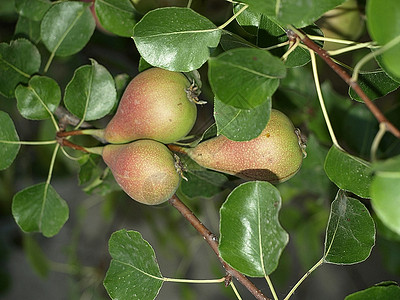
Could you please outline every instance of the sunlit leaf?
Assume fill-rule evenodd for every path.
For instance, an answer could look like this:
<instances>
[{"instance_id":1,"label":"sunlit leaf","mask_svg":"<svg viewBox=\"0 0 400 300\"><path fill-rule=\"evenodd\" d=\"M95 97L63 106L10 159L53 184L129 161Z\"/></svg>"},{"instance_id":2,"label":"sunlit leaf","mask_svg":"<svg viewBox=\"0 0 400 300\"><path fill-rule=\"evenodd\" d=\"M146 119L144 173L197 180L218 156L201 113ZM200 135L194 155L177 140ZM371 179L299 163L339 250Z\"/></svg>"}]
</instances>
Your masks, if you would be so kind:
<instances>
[{"instance_id":1,"label":"sunlit leaf","mask_svg":"<svg viewBox=\"0 0 400 300\"><path fill-rule=\"evenodd\" d=\"M372 101L383 96L397 89L400 85L400 84L392 79L383 71L376 71L374 72L364 73L360 74L358 79L358 83L362 89ZM360 102L364 102L363 101L360 96L351 88L349 88L349 94L351 98Z\"/></svg>"},{"instance_id":2,"label":"sunlit leaf","mask_svg":"<svg viewBox=\"0 0 400 300\"><path fill-rule=\"evenodd\" d=\"M112 259L104 281L104 285L108 293L112 299L135 300L153 300L157 295L163 283L163 278L158 265L154 251L150 244L144 240L139 232L129 231L123 229L113 233L109 241L109 249Z\"/></svg>"},{"instance_id":3,"label":"sunlit leaf","mask_svg":"<svg viewBox=\"0 0 400 300\"><path fill-rule=\"evenodd\" d=\"M343 191L339 191L331 206L331 211L328 223L325 240L324 261L328 263L339 264L353 264L363 261L368 258L375 243L375 227L374 222L367 209L360 201L346 196Z\"/></svg>"},{"instance_id":4,"label":"sunlit leaf","mask_svg":"<svg viewBox=\"0 0 400 300\"><path fill-rule=\"evenodd\" d=\"M209 72L208 72L210 84L216 97L221 101L237 108L246 109L253 108L263 103L275 92L279 85L279 79L285 77L286 73L286 69L283 63L279 58L272 56L269 52L257 49L245 48L238 48L227 51L215 58L210 58L209 63Z\"/></svg>"},{"instance_id":5,"label":"sunlit leaf","mask_svg":"<svg viewBox=\"0 0 400 300\"><path fill-rule=\"evenodd\" d=\"M104 66L100 65L93 59L91 61L91 65L86 65L81 67L76 70L72 79L67 85L64 98L65 105L68 110L80 118L86 120L94 120L102 118L112 110L117 100L114 79Z\"/></svg>"},{"instance_id":6,"label":"sunlit leaf","mask_svg":"<svg viewBox=\"0 0 400 300\"><path fill-rule=\"evenodd\" d=\"M382 282L364 290L356 292L352 294L345 297L345 300L388 300L400 299L400 288L397 283L393 282Z\"/></svg>"},{"instance_id":7,"label":"sunlit leaf","mask_svg":"<svg viewBox=\"0 0 400 300\"><path fill-rule=\"evenodd\" d=\"M220 39L221 31L209 20L188 8L169 7L153 10L148 13L138 22L134 28L133 38L137 48L142 57L151 65L167 69L173 71L180 71L185 72L197 69L205 63L210 55L210 51L218 45Z\"/></svg>"},{"instance_id":8,"label":"sunlit leaf","mask_svg":"<svg viewBox=\"0 0 400 300\"><path fill-rule=\"evenodd\" d=\"M372 179L372 170L370 164L360 158L351 155L339 149L335 146L332 146L327 155L324 166L326 173L332 182L334 182L339 188L353 193L361 197L366 198L370 198L369 189Z\"/></svg>"},{"instance_id":9,"label":"sunlit leaf","mask_svg":"<svg viewBox=\"0 0 400 300\"><path fill-rule=\"evenodd\" d=\"M0 164L0 170L8 168L12 163L16 157L20 148L20 144L7 143L10 142L18 142L19 138L12 120L6 112L0 111L0 151L1 155Z\"/></svg>"},{"instance_id":10,"label":"sunlit leaf","mask_svg":"<svg viewBox=\"0 0 400 300\"><path fill-rule=\"evenodd\" d=\"M41 62L40 54L36 47L28 40L20 38L8 44L4 43L0 43L0 93L7 97L11 98L14 97L14 91L16 86L20 83L27 83L32 74L38 72Z\"/></svg>"},{"instance_id":11,"label":"sunlit leaf","mask_svg":"<svg viewBox=\"0 0 400 300\"><path fill-rule=\"evenodd\" d=\"M398 78L400 77L400 6L397 0L369 0L366 5L367 25L368 31L373 40L381 45L385 45L395 39L398 41L397 44L382 54L382 60L383 66L389 70Z\"/></svg>"},{"instance_id":12,"label":"sunlit leaf","mask_svg":"<svg viewBox=\"0 0 400 300\"><path fill-rule=\"evenodd\" d=\"M136 23L136 19L138 18L137 13L133 6L132 1L128 0L95 0L95 11L101 25L107 30L117 35L125 37L131 37L133 33L133 28Z\"/></svg>"},{"instance_id":13,"label":"sunlit leaf","mask_svg":"<svg viewBox=\"0 0 400 300\"><path fill-rule=\"evenodd\" d=\"M228 139L236 141L248 141L259 136L268 123L271 110L271 98L267 98L262 104L252 109L244 109L236 108L215 98L214 101L214 117L217 125L218 135L221 134L227 137Z\"/></svg>"},{"instance_id":14,"label":"sunlit leaf","mask_svg":"<svg viewBox=\"0 0 400 300\"><path fill-rule=\"evenodd\" d=\"M16 88L15 93L16 99L17 97L18 108L22 116L28 119L39 120L50 118L50 113L53 113L56 109L61 99L61 91L56 81L48 77L36 75L30 79L28 86L20 85Z\"/></svg>"},{"instance_id":15,"label":"sunlit leaf","mask_svg":"<svg viewBox=\"0 0 400 300\"><path fill-rule=\"evenodd\" d=\"M281 254L288 241L288 235L281 226L278 219L278 215L281 205L281 198L279 192L274 186L267 182L259 182L258 181L245 183L236 188L228 197L222 206L220 212L221 217L220 222L220 240L219 249L221 257L231 266L241 272L249 276L258 277L263 277L273 272L276 268Z\"/></svg>"},{"instance_id":16,"label":"sunlit leaf","mask_svg":"<svg viewBox=\"0 0 400 300\"><path fill-rule=\"evenodd\" d=\"M78 52L86 45L93 33L95 28L95 22L89 7L91 3L80 2L76 1L69 1L56 3L46 12L41 24L41 37L43 42L52 55L65 56L71 55Z\"/></svg>"},{"instance_id":17,"label":"sunlit leaf","mask_svg":"<svg viewBox=\"0 0 400 300\"><path fill-rule=\"evenodd\" d=\"M44 236L49 237L56 235L68 219L69 211L67 204L54 189L52 186L46 183L40 183L24 189L16 194L13 199L12 206L12 213L16 222L24 232L41 232Z\"/></svg>"},{"instance_id":18,"label":"sunlit leaf","mask_svg":"<svg viewBox=\"0 0 400 300\"><path fill-rule=\"evenodd\" d=\"M377 170L371 184L371 200L372 206L377 215L386 226L398 234L400 234L400 183L400 156L396 157L376 165L373 169Z\"/></svg>"}]
</instances>

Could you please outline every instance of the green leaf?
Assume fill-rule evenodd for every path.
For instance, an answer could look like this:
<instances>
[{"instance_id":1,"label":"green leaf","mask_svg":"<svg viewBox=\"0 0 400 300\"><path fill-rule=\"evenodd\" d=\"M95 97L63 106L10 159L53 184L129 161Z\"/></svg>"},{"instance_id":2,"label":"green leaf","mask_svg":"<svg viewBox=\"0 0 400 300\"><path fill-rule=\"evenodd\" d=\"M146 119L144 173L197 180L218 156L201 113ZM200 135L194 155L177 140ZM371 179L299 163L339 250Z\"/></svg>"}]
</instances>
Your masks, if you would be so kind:
<instances>
[{"instance_id":1,"label":"green leaf","mask_svg":"<svg viewBox=\"0 0 400 300\"><path fill-rule=\"evenodd\" d=\"M382 60L383 66L393 73L396 77L400 77L400 55L399 57L400 49L400 8L398 0L369 0L366 7L367 23L368 32L374 41L381 45L385 45L395 39L397 40L397 44L382 54Z\"/></svg>"},{"instance_id":2,"label":"green leaf","mask_svg":"<svg viewBox=\"0 0 400 300\"><path fill-rule=\"evenodd\" d=\"M12 163L16 157L20 148L20 144L6 143L9 142L18 142L19 138L12 120L6 112L0 111L0 151L1 155L0 164L0 170L8 168Z\"/></svg>"},{"instance_id":3,"label":"green leaf","mask_svg":"<svg viewBox=\"0 0 400 300\"><path fill-rule=\"evenodd\" d=\"M67 85L64 98L65 105L68 110L80 118L88 121L102 118L112 110L117 100L115 84L113 78L106 68L98 64L95 60L91 59L91 65L86 65L81 67L76 70L72 79Z\"/></svg>"},{"instance_id":4,"label":"green leaf","mask_svg":"<svg viewBox=\"0 0 400 300\"><path fill-rule=\"evenodd\" d=\"M27 83L32 74L38 72L41 62L40 54L36 47L28 40L20 38L10 43L10 45L4 43L0 43L0 93L9 98L14 97L14 91L16 86L20 83Z\"/></svg>"},{"instance_id":5,"label":"green leaf","mask_svg":"<svg viewBox=\"0 0 400 300\"><path fill-rule=\"evenodd\" d=\"M100 159L98 155L89 154L82 156L78 161L78 162L80 166L79 175L79 184L81 185L89 182L96 176L100 176L102 172L98 165Z\"/></svg>"},{"instance_id":6,"label":"green leaf","mask_svg":"<svg viewBox=\"0 0 400 300\"><path fill-rule=\"evenodd\" d=\"M15 0L15 5L17 12L21 15L34 21L38 21L42 20L43 17L46 12L51 6L52 5L50 1L46 0Z\"/></svg>"},{"instance_id":7,"label":"green leaf","mask_svg":"<svg viewBox=\"0 0 400 300\"><path fill-rule=\"evenodd\" d=\"M245 183L234 189L222 206L220 210L220 239L219 250L222 258L231 266L241 272L249 276L256 277L262 277L270 274L276 269L280 255L288 242L288 235L281 226L278 219L278 215L281 205L281 198L279 192L274 186L267 182L259 182L258 181Z\"/></svg>"},{"instance_id":8,"label":"green leaf","mask_svg":"<svg viewBox=\"0 0 400 300\"><path fill-rule=\"evenodd\" d=\"M271 98L269 97L260 105L255 108L249 109L244 109L236 108L221 101L215 97L214 102L214 117L217 125L218 135L222 134L231 140L238 141L248 141L257 137L258 137L265 128L269 120L271 109Z\"/></svg>"},{"instance_id":9,"label":"green leaf","mask_svg":"<svg viewBox=\"0 0 400 300\"><path fill-rule=\"evenodd\" d=\"M223 50L226 51L237 48L241 48L246 47L256 48L256 46L252 44L238 35L235 34L228 31L223 31L221 35L220 44Z\"/></svg>"},{"instance_id":10,"label":"green leaf","mask_svg":"<svg viewBox=\"0 0 400 300\"><path fill-rule=\"evenodd\" d=\"M15 29L15 33L13 33L17 36L22 36L27 38L36 44L40 41L40 27L41 21L34 21L20 15L17 22Z\"/></svg>"},{"instance_id":11,"label":"green leaf","mask_svg":"<svg viewBox=\"0 0 400 300\"><path fill-rule=\"evenodd\" d=\"M377 170L371 184L370 190L372 207L382 222L390 229L400 235L400 183L400 156L396 157L374 166L374 169Z\"/></svg>"},{"instance_id":12,"label":"green leaf","mask_svg":"<svg viewBox=\"0 0 400 300\"><path fill-rule=\"evenodd\" d=\"M310 134L307 138L307 149L306 147L307 157L303 161L302 165L297 175L283 185L279 185L278 187L281 191L283 198L285 198L282 192L282 189L287 188L291 188L295 190L296 195L303 194L307 195L311 192L320 196L324 195L327 196L330 194L332 185L323 168L324 161L328 151L326 149L315 136L314 134Z\"/></svg>"},{"instance_id":13,"label":"green leaf","mask_svg":"<svg viewBox=\"0 0 400 300\"><path fill-rule=\"evenodd\" d=\"M391 92L397 89L400 85L400 83L395 81L387 75L383 70L378 71L360 74L358 79L358 83L362 89L372 101L378 98L382 97ZM360 102L364 102L353 89L349 87L349 94L351 98Z\"/></svg>"},{"instance_id":14,"label":"green leaf","mask_svg":"<svg viewBox=\"0 0 400 300\"><path fill-rule=\"evenodd\" d=\"M225 175L221 173L208 170L202 167L185 155L181 155L180 158L184 166L184 175L188 180L182 180L180 186L180 190L183 194L189 198L193 199L198 197L205 198L210 198L220 193L225 190L228 186L229 179Z\"/></svg>"},{"instance_id":15,"label":"green leaf","mask_svg":"<svg viewBox=\"0 0 400 300\"><path fill-rule=\"evenodd\" d=\"M344 192L339 190L335 200L332 202L330 215L326 232L325 240L324 259L325 262L335 264L352 264L361 262L368 258L375 243L375 227L374 222L367 209L360 201L346 196Z\"/></svg>"},{"instance_id":16,"label":"green leaf","mask_svg":"<svg viewBox=\"0 0 400 300\"><path fill-rule=\"evenodd\" d=\"M263 0L239 0L239 2L245 3L255 10L265 14L278 20L282 24L291 24L297 27L303 27L311 24L319 18L323 14L344 2L344 0L271 0L267 1Z\"/></svg>"},{"instance_id":17,"label":"green leaf","mask_svg":"<svg viewBox=\"0 0 400 300\"><path fill-rule=\"evenodd\" d=\"M351 155L339 149L335 146L332 146L327 155L325 161L324 169L330 180L336 184L339 188L353 193L364 198L370 198L369 189L372 179L372 170L370 164L360 158Z\"/></svg>"},{"instance_id":18,"label":"green leaf","mask_svg":"<svg viewBox=\"0 0 400 300\"><path fill-rule=\"evenodd\" d=\"M185 177L189 180L188 181L182 180L180 187L180 191L188 197L192 199L200 197L201 198L210 198L220 193L226 189L226 185L229 179L224 175L220 173L204 169L205 170L196 171L192 170L185 173Z\"/></svg>"},{"instance_id":19,"label":"green leaf","mask_svg":"<svg viewBox=\"0 0 400 300\"><path fill-rule=\"evenodd\" d=\"M151 11L144 16L134 27L133 38L137 48L142 57L149 63L154 66L159 67L173 71L178 71L185 72L200 68L206 62L210 55L211 50L217 46L220 40L221 32L212 22L189 8L184 8L171 7L167 8L162 8Z\"/></svg>"},{"instance_id":20,"label":"green leaf","mask_svg":"<svg viewBox=\"0 0 400 300\"><path fill-rule=\"evenodd\" d=\"M157 295L163 283L163 278L156 260L154 251L149 243L143 239L139 232L129 231L123 229L113 233L109 241L109 249L112 259L104 281L104 285L108 293L112 299L134 300L135 299L141 300L154 299Z\"/></svg>"},{"instance_id":21,"label":"green leaf","mask_svg":"<svg viewBox=\"0 0 400 300\"><path fill-rule=\"evenodd\" d=\"M385 282L378 284L364 290L356 292L347 296L344 300L377 300L375 299L384 300L389 300L400 299L400 288L397 283L393 282Z\"/></svg>"},{"instance_id":22,"label":"green leaf","mask_svg":"<svg viewBox=\"0 0 400 300\"><path fill-rule=\"evenodd\" d=\"M273 46L288 41L288 38L286 34L285 28L280 25L277 21L249 7L242 13L238 16L237 20L244 30L245 30L251 34L255 35L255 43L258 47L265 48ZM295 67L304 65L310 61L310 55L308 50L301 47L297 47L287 58L285 62L285 67ZM324 36L317 26L314 25L303 28L303 31L309 34ZM289 45L269 51L274 55L280 57L288 50ZM237 12L244 5L239 4L234 6L234 12Z\"/></svg>"},{"instance_id":23,"label":"green leaf","mask_svg":"<svg viewBox=\"0 0 400 300\"><path fill-rule=\"evenodd\" d=\"M107 30L117 35L125 37L131 37L133 33L133 28L136 24L136 20L138 17L134 7L131 0L95 0L95 11L101 25Z\"/></svg>"},{"instance_id":24,"label":"green leaf","mask_svg":"<svg viewBox=\"0 0 400 300\"><path fill-rule=\"evenodd\" d=\"M268 52L263 50L247 48L238 48L227 51L215 58L210 58L209 63L209 70L208 72L210 84L216 97L221 101L237 108L246 109L253 108L261 104L276 91L279 85L279 78L285 77L286 73L286 69L282 61L278 58L273 56Z\"/></svg>"},{"instance_id":25,"label":"green leaf","mask_svg":"<svg viewBox=\"0 0 400 300\"><path fill-rule=\"evenodd\" d=\"M41 25L41 37L43 42L52 55L65 56L71 55L77 53L86 45L93 33L95 28L95 22L89 7L90 7L91 3L87 3L75 1L68 1L55 4L48 10L43 19Z\"/></svg>"},{"instance_id":26,"label":"green leaf","mask_svg":"<svg viewBox=\"0 0 400 300\"><path fill-rule=\"evenodd\" d=\"M50 270L50 265L48 260L40 247L36 241L32 236L28 235L23 235L23 245L25 254L29 262L32 267L40 277L45 278L47 277Z\"/></svg>"},{"instance_id":27,"label":"green leaf","mask_svg":"<svg viewBox=\"0 0 400 300\"><path fill-rule=\"evenodd\" d=\"M40 232L47 237L51 237L57 234L68 219L69 211L67 204L58 194L51 185L44 183L38 183L19 192L14 196L12 204L12 213L16 222L24 232Z\"/></svg>"},{"instance_id":28,"label":"green leaf","mask_svg":"<svg viewBox=\"0 0 400 300\"><path fill-rule=\"evenodd\" d=\"M61 91L56 81L48 77L36 75L30 79L28 86L19 85L14 92L17 99L17 103L18 109L22 116L28 119L37 120L41 120L49 118L59 105L61 98Z\"/></svg>"}]
</instances>

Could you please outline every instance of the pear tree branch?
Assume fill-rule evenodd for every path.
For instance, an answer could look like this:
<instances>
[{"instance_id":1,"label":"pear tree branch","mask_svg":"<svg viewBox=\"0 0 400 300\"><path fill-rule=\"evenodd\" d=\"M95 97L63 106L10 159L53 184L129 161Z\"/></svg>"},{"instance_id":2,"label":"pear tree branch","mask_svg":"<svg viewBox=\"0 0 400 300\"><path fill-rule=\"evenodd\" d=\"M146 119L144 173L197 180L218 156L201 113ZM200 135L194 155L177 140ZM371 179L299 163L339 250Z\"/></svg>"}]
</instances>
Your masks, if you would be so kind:
<instances>
[{"instance_id":1,"label":"pear tree branch","mask_svg":"<svg viewBox=\"0 0 400 300\"><path fill-rule=\"evenodd\" d=\"M246 277L241 273L229 266L222 258L219 253L218 246L218 240L216 236L203 225L200 221L186 205L175 195L169 200L170 204L179 211L182 215L203 237L215 253L228 274L228 279L231 276L235 278L246 288L251 292L256 299L261 300L272 300L267 297ZM227 280L226 285L230 284L229 279Z\"/></svg>"},{"instance_id":2,"label":"pear tree branch","mask_svg":"<svg viewBox=\"0 0 400 300\"><path fill-rule=\"evenodd\" d=\"M352 80L351 76L340 66L333 61L327 52L320 47L309 38L305 33L300 30L291 27L287 32L288 38L295 40L299 38L308 48L312 50L317 54L327 63L329 67L339 75L361 98L364 102L368 108L379 122L385 124L387 130L393 134L396 137L400 139L400 130L393 125L384 115L379 109L369 98L361 88L357 82L357 81Z\"/></svg>"}]
</instances>

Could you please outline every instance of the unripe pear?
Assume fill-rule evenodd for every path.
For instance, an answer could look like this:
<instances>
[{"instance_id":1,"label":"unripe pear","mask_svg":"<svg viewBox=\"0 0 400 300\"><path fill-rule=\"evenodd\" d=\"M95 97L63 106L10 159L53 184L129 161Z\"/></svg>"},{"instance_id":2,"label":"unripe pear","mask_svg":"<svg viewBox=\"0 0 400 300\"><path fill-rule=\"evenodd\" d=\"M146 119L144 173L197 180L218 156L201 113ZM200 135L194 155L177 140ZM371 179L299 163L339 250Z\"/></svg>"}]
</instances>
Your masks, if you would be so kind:
<instances>
[{"instance_id":1,"label":"unripe pear","mask_svg":"<svg viewBox=\"0 0 400 300\"><path fill-rule=\"evenodd\" d=\"M129 196L138 202L149 205L156 205L164 202L171 198L177 189L181 178L177 171L174 158L172 154L166 146L158 142L151 140L139 140L128 144L118 145L114 145L110 144L105 146L102 153L103 159L111 170L116 181Z\"/></svg>"},{"instance_id":2,"label":"unripe pear","mask_svg":"<svg viewBox=\"0 0 400 300\"><path fill-rule=\"evenodd\" d=\"M270 119L266 127L258 137L252 140L239 142L230 140L222 135L216 137L202 142L195 147L185 151L190 157L200 165L206 168L225 173L238 176L247 180L261 180L276 183L285 181L296 174L302 164L303 156L303 152L302 145L293 125L289 118L281 112L276 110L271 110Z\"/></svg>"},{"instance_id":3,"label":"unripe pear","mask_svg":"<svg viewBox=\"0 0 400 300\"><path fill-rule=\"evenodd\" d=\"M362 34L364 30L365 24L363 19L359 11L357 1L355 0L347 0L342 4L331 10L325 13L321 18L318 23L320 28L323 32L324 36L330 38L342 39L351 40L357 40ZM334 50L345 47L347 45L336 43L326 41L324 44L324 49L328 51L330 50Z\"/></svg>"},{"instance_id":4,"label":"unripe pear","mask_svg":"<svg viewBox=\"0 0 400 300\"><path fill-rule=\"evenodd\" d=\"M196 120L197 114L196 104L190 99L191 87L191 83L182 73L170 71L158 68L151 68L140 73L129 83L122 97L115 115L104 130L104 138L111 143L125 143L140 139L151 139L165 143L171 143L179 140L186 136L192 128Z\"/></svg>"}]
</instances>

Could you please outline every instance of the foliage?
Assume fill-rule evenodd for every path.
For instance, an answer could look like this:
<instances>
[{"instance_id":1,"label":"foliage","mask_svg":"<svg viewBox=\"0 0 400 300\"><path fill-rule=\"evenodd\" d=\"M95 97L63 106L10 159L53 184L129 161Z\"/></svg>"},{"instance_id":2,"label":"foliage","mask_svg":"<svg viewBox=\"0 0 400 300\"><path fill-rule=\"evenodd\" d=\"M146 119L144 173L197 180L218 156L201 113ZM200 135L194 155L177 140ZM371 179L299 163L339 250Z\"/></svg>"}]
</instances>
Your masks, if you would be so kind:
<instances>
[{"instance_id":1,"label":"foliage","mask_svg":"<svg viewBox=\"0 0 400 300\"><path fill-rule=\"evenodd\" d=\"M299 173L288 181L278 185L257 181L243 182L234 177L202 168L179 150L176 157L183 179L176 195L198 212L203 202L212 203L214 215L219 210L219 246L216 238L212 238L219 259L226 264L226 272L234 276L232 269L250 277L264 277L274 300L278 299L271 279L281 266L291 265L284 252L288 242L293 240L303 267L309 270L311 258L318 261L290 290L285 299L289 299L307 276L322 264L356 264L368 259L382 230L385 241L396 249L400 234L400 158L399 122L400 48L400 7L397 0L376 0L358 1L360 10L366 14L366 42L334 40L341 48L327 52L320 49L315 51L352 75L351 87L337 88L337 77L326 71L328 67L317 63L304 38L305 33L319 48L327 38L318 27L318 20L323 14L341 4L345 0L241 0L234 4L221 0L231 17L225 18L204 8L207 0L189 1L183 7L165 6L158 1L128 0L63 1L15 0L11 7L0 2L0 14L17 17L14 34L0 43L0 166L1 177L29 152L20 145L41 146L48 170L12 196L11 214L24 235L24 247L30 262L43 278L51 271L52 265L31 234L38 233L48 238L57 235L69 218L71 199L63 199L52 185L52 178L73 169L83 190L89 194L99 194L105 199L120 189L108 168L92 154L81 155L76 163L66 151L67 147L87 152L87 146L100 146L105 141L88 129L97 138L68 136L68 132L88 127L102 127L114 113L130 75L137 73L134 66L118 61L118 54L126 50L124 41L141 56L135 62L141 72L151 66L184 73L204 92L199 97L212 103L198 107L205 116L199 118L193 135L169 148L190 147L217 135L223 135L232 140L244 142L258 137L268 123L272 107L283 110L308 139L308 154ZM161 273L154 250L139 232L119 228L109 239L109 252L112 259L107 271L101 270L105 288L112 299L155 299L165 281L230 284L235 295L240 299L239 292L221 268L216 272L221 278L207 281L165 278ZM347 296L346 299L393 299L400 294L396 282L384 282ZM20 140L18 130L35 122L52 126L50 138L31 141ZM115 57L85 57L85 51L103 38L112 41L110 48ZM164 239L180 245L182 254L186 252L189 242L173 230L172 237ZM57 67L70 64L75 69L67 76L59 77ZM360 94L353 82L357 80L365 95ZM318 71L322 71L325 83L319 84ZM371 107L367 98L379 104L378 108ZM144 207L148 214L156 208ZM310 240L309 249L301 241ZM319 242L325 232L325 244ZM376 119L366 110L365 102ZM113 213L114 205L106 206ZM167 213L172 220L178 216ZM166 211L172 207L161 207Z\"/></svg>"}]
</instances>

